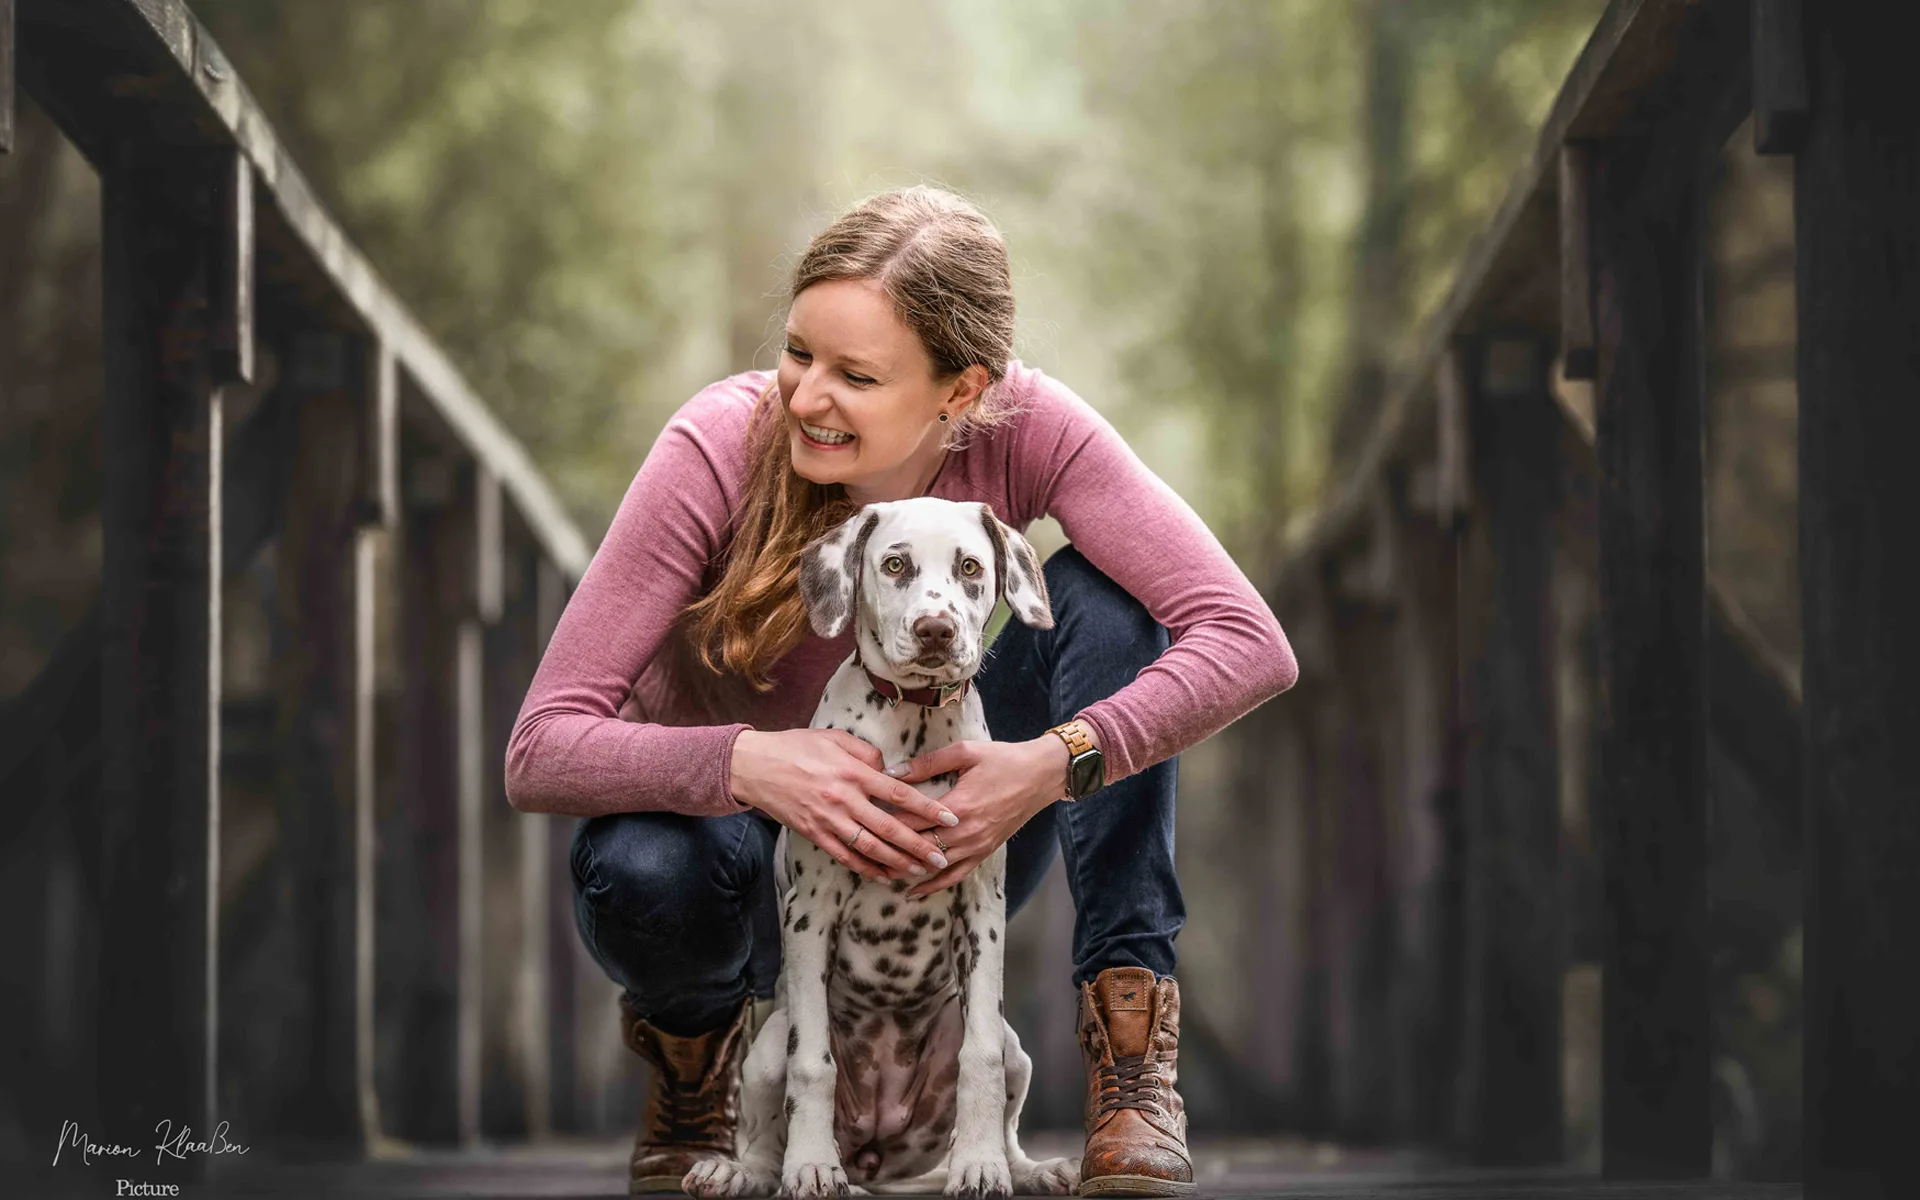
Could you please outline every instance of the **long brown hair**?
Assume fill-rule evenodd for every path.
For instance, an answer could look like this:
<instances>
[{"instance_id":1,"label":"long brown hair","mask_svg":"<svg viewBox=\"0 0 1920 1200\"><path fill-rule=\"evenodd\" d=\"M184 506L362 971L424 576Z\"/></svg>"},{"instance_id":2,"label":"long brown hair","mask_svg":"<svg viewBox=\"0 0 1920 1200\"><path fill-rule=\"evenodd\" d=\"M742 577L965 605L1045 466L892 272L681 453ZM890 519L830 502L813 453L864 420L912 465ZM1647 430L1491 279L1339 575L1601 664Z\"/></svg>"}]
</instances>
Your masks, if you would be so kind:
<instances>
[{"instance_id":1,"label":"long brown hair","mask_svg":"<svg viewBox=\"0 0 1920 1200\"><path fill-rule=\"evenodd\" d=\"M833 280L876 279L903 323L918 335L942 381L977 363L986 369L992 383L957 419L944 445L957 450L971 432L1003 423L1012 416L997 387L1012 356L1014 301L1005 243L994 225L971 202L940 188L917 186L878 194L853 207L813 238L795 270L787 303L813 284ZM840 483L816 484L794 471L776 379L760 394L750 421L748 437L751 471L722 573L711 590L680 613L684 639L694 664L715 675L734 674L763 694L775 685L767 670L803 639L809 628L798 582L800 553L806 545L859 510Z\"/></svg>"}]
</instances>

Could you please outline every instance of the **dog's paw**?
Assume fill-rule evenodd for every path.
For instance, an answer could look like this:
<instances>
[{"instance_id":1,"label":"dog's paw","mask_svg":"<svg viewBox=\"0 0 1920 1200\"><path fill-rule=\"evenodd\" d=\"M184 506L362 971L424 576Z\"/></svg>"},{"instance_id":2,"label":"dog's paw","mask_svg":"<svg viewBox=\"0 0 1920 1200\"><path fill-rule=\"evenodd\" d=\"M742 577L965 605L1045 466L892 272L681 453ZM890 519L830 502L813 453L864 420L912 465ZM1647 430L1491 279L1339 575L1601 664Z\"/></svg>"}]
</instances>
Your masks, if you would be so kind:
<instances>
[{"instance_id":1,"label":"dog's paw","mask_svg":"<svg viewBox=\"0 0 1920 1200\"><path fill-rule=\"evenodd\" d=\"M1080 1180L1081 1161L1077 1158L1060 1157L1014 1164L1012 1174L1014 1191L1018 1194L1033 1195L1070 1195L1075 1193Z\"/></svg>"},{"instance_id":2,"label":"dog's paw","mask_svg":"<svg viewBox=\"0 0 1920 1200\"><path fill-rule=\"evenodd\" d=\"M708 1200L728 1200L735 1197L771 1197L777 1189L778 1180L763 1172L759 1172L736 1160L724 1158L702 1160L689 1170L682 1182L682 1189L686 1194Z\"/></svg>"},{"instance_id":3,"label":"dog's paw","mask_svg":"<svg viewBox=\"0 0 1920 1200\"><path fill-rule=\"evenodd\" d=\"M1010 1168L1006 1158L1002 1157L965 1160L955 1159L950 1162L948 1180L943 1194L958 1200L1001 1200L1012 1195L1013 1186Z\"/></svg>"},{"instance_id":4,"label":"dog's paw","mask_svg":"<svg viewBox=\"0 0 1920 1200\"><path fill-rule=\"evenodd\" d=\"M849 1182L842 1166L837 1163L801 1164L783 1171L781 1181L781 1195L789 1200L827 1200L848 1197L851 1193Z\"/></svg>"}]
</instances>

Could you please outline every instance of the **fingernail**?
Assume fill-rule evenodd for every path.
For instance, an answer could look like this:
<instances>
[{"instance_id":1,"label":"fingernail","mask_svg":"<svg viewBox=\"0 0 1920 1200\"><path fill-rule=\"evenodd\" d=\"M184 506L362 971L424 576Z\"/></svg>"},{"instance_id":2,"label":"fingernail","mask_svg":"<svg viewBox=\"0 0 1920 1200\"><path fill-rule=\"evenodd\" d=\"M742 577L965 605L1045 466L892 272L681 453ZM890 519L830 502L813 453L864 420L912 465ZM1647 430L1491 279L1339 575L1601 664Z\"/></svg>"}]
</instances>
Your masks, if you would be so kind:
<instances>
[{"instance_id":1,"label":"fingernail","mask_svg":"<svg viewBox=\"0 0 1920 1200\"><path fill-rule=\"evenodd\" d=\"M910 864L909 871L913 876L924 876L926 873L925 869L916 864Z\"/></svg>"},{"instance_id":2,"label":"fingernail","mask_svg":"<svg viewBox=\"0 0 1920 1200\"><path fill-rule=\"evenodd\" d=\"M910 763L902 762L891 765L885 768L885 773L890 776L898 778L904 776L909 773Z\"/></svg>"},{"instance_id":3,"label":"fingernail","mask_svg":"<svg viewBox=\"0 0 1920 1200\"><path fill-rule=\"evenodd\" d=\"M939 819L945 825L950 826L956 826L959 822L959 818L951 812L946 810L942 810L939 815Z\"/></svg>"},{"instance_id":4,"label":"fingernail","mask_svg":"<svg viewBox=\"0 0 1920 1200\"><path fill-rule=\"evenodd\" d=\"M948 867L949 863L945 856L936 851L928 853L928 858L937 868L944 869Z\"/></svg>"}]
</instances>

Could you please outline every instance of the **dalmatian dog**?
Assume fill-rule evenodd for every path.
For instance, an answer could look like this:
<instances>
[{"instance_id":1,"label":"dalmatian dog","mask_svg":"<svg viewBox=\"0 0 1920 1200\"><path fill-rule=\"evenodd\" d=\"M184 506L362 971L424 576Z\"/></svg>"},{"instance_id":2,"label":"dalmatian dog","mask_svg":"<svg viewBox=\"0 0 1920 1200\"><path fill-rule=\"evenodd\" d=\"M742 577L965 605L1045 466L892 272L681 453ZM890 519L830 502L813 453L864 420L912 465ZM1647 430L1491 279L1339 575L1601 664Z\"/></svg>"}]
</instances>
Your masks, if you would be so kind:
<instances>
[{"instance_id":1,"label":"dalmatian dog","mask_svg":"<svg viewBox=\"0 0 1920 1200\"><path fill-rule=\"evenodd\" d=\"M1066 1195L1078 1186L1078 1160L1033 1161L1020 1148L1016 1129L1031 1077L1031 1061L1004 1015L1005 847L958 883L926 897L909 897L907 881L863 880L809 841L782 831L776 853L783 919L783 963L773 1008L744 1061L736 1157L700 1162L682 1181L687 1194L703 1197L779 1195L807 1200L873 1192L936 1193L976 1200L1019 1193ZM999 596L1022 622L1042 630L1054 624L1037 555L1023 536L997 519L988 505L925 497L870 505L803 549L800 581L811 625L823 637L837 636L853 620L857 646L826 686L811 727L844 729L879 747L888 766L957 741L989 738L980 697L967 683L981 665L985 628ZM916 784L926 796L944 795L956 772Z\"/></svg>"}]
</instances>

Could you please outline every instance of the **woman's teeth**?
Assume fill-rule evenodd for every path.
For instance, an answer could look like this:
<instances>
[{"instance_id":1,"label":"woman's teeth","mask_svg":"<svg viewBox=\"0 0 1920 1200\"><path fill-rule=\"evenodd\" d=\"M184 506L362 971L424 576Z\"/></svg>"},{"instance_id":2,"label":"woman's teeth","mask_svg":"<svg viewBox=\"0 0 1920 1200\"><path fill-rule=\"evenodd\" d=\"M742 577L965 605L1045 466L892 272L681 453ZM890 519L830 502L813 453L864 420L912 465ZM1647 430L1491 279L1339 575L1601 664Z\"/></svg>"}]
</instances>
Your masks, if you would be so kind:
<instances>
[{"instance_id":1,"label":"woman's teeth","mask_svg":"<svg viewBox=\"0 0 1920 1200\"><path fill-rule=\"evenodd\" d=\"M803 430L809 437L821 442L831 444L842 444L854 440L854 435L825 429L801 422Z\"/></svg>"}]
</instances>

